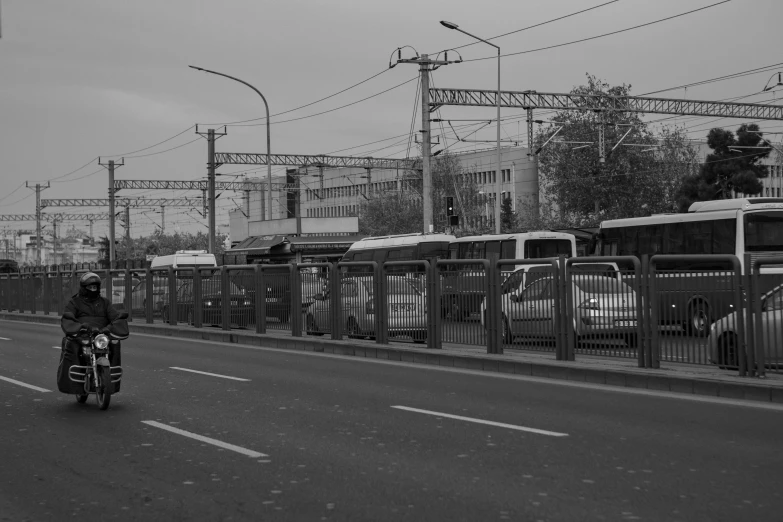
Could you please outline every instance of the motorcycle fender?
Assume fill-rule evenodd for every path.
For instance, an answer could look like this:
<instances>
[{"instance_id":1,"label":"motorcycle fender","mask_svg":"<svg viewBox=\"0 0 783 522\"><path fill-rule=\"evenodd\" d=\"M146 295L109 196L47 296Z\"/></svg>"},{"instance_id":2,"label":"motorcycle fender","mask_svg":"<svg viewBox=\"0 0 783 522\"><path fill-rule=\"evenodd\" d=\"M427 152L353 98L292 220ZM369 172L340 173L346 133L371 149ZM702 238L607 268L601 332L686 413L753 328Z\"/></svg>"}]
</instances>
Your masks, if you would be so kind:
<instances>
[{"instance_id":1,"label":"motorcycle fender","mask_svg":"<svg viewBox=\"0 0 783 522\"><path fill-rule=\"evenodd\" d=\"M106 357L101 357L96 360L96 365L99 366L103 366L110 367L110 363L108 358Z\"/></svg>"}]
</instances>

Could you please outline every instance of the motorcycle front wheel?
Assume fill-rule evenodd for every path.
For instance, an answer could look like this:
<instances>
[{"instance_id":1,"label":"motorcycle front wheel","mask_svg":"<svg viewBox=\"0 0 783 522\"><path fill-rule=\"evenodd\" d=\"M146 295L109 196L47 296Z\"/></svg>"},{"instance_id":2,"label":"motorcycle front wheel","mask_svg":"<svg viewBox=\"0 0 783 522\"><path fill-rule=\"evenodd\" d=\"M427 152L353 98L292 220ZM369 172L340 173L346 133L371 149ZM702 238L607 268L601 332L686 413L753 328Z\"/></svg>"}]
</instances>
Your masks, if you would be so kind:
<instances>
[{"instance_id":1,"label":"motorcycle front wheel","mask_svg":"<svg viewBox=\"0 0 783 522\"><path fill-rule=\"evenodd\" d=\"M84 403L87 401L89 395L87 394L78 394L77 393L76 398L77 403L83 404Z\"/></svg>"},{"instance_id":2,"label":"motorcycle front wheel","mask_svg":"<svg viewBox=\"0 0 783 522\"><path fill-rule=\"evenodd\" d=\"M98 386L96 392L97 401L100 410L106 410L109 406L111 398L111 371L109 366L101 366L98 375Z\"/></svg>"}]
</instances>

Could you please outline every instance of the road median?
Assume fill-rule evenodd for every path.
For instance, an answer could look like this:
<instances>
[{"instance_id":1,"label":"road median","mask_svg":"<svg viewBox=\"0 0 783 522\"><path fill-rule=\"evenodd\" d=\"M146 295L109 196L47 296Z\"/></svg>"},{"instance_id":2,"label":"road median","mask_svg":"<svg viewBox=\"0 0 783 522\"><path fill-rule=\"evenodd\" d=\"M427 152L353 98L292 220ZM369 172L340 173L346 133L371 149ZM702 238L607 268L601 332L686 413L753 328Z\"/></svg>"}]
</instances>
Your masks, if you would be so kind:
<instances>
[{"instance_id":1,"label":"road median","mask_svg":"<svg viewBox=\"0 0 783 522\"><path fill-rule=\"evenodd\" d=\"M308 351L426 365L431 365L478 371L483 371L648 390L776 403L783 403L783 376L774 374L765 379L737 376L709 367L701 367L678 364L659 369L646 369L633 366L633 361L583 356L575 361L556 361L553 354L533 354L518 350L500 355L482 353L482 347L445 346L440 351L403 344L383 345L357 340L334 340L307 336L295 337L283 332L260 334L247 330L222 331L218 329L143 323L134 321L131 325L131 334L136 333L183 339L190 339L298 351ZM0 320L19 321L59 325L59 316L26 313L0 312Z\"/></svg>"}]
</instances>

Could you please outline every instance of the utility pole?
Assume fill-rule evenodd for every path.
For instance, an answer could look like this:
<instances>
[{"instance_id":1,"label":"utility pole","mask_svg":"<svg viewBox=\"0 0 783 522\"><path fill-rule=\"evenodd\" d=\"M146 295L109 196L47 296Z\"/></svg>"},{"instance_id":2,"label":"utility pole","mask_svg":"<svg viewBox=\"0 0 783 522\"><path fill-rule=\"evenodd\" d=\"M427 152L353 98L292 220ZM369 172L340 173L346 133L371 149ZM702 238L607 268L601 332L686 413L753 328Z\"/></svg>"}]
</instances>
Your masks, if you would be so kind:
<instances>
[{"instance_id":1,"label":"utility pole","mask_svg":"<svg viewBox=\"0 0 783 522\"><path fill-rule=\"evenodd\" d=\"M215 129L208 129L206 134L208 145L208 161L207 163L208 173L208 247L209 253L215 253L216 222L215 219L216 208L215 195L215 179L216 175L215 150L215 142L217 138L226 135L225 131L216 134ZM196 133L202 136L205 134L196 130Z\"/></svg>"},{"instance_id":2,"label":"utility pole","mask_svg":"<svg viewBox=\"0 0 783 522\"><path fill-rule=\"evenodd\" d=\"M165 234L165 205L161 205L161 234Z\"/></svg>"},{"instance_id":3,"label":"utility pole","mask_svg":"<svg viewBox=\"0 0 783 522\"><path fill-rule=\"evenodd\" d=\"M131 255L131 234L130 207L130 203L126 202L125 211L125 216L126 238L126 252L125 256L127 261Z\"/></svg>"},{"instance_id":4,"label":"utility pole","mask_svg":"<svg viewBox=\"0 0 783 522\"><path fill-rule=\"evenodd\" d=\"M116 258L115 243L115 199L114 178L115 170L116 168L124 165L124 158L121 159L121 163L117 163L113 160L109 160L108 163L102 163L99 157L99 165L106 167L108 169L109 177L109 191L108 189L109 204L109 268L112 268Z\"/></svg>"},{"instance_id":5,"label":"utility pole","mask_svg":"<svg viewBox=\"0 0 783 522\"><path fill-rule=\"evenodd\" d=\"M430 113L429 80L429 72L442 65L457 63L457 61L439 60L433 60L426 54L409 59L401 59L401 50L397 48L398 58L396 63L389 67L393 67L398 63L414 63L419 65L421 86L422 118L422 165L423 191L422 195L423 203L423 233L430 233L434 231L434 214L431 194L432 186L432 179L430 159L431 153Z\"/></svg>"},{"instance_id":6,"label":"utility pole","mask_svg":"<svg viewBox=\"0 0 783 522\"><path fill-rule=\"evenodd\" d=\"M41 223L41 200L40 195L41 191L47 188L50 188L50 184L48 181L45 187L37 183L34 187L30 186L28 182L26 182L26 188L34 188L36 195L36 237L37 265L42 266L42 240L41 236L42 232Z\"/></svg>"},{"instance_id":7,"label":"utility pole","mask_svg":"<svg viewBox=\"0 0 783 522\"><path fill-rule=\"evenodd\" d=\"M533 108L526 108L527 116L528 150L528 155L531 161L533 184L532 205L533 209L532 215L537 219L539 216L540 200L539 169L538 152L540 151L534 149Z\"/></svg>"}]
</instances>

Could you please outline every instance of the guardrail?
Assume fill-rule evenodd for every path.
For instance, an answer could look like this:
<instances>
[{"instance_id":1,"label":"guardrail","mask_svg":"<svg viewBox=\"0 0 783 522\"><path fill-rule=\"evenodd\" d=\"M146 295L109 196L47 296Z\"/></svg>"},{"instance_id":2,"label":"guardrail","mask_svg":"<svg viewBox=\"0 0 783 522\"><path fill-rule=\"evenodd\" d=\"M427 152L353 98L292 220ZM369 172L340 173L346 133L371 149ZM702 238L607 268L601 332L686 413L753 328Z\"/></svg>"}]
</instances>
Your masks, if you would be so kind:
<instances>
[{"instance_id":1,"label":"guardrail","mask_svg":"<svg viewBox=\"0 0 783 522\"><path fill-rule=\"evenodd\" d=\"M760 376L783 369L783 273L769 273L771 265L783 266L783 257L746 261L749 272L743 274L735 256L655 256L641 259L621 256L611 257L488 260L390 261L381 265L374 262L318 263L278 265L230 265L213 268L115 269L96 272L112 287L103 289L114 304L131 312L131 319L189 325L195 328L250 329L260 334L327 335L336 340L346 337L384 344L395 342L425 343L429 349L441 349L444 344L482 347L489 355L518 350L552 353L553 359L567 361L586 355L634 359L639 368L656 368L669 364L711 364L737 371L739 375ZM0 308L27 313L62 313L69 298L79 291L78 280L86 270L56 271L0 274ZM675 262L713 263L713 269L675 270L671 268Z\"/></svg>"}]
</instances>

